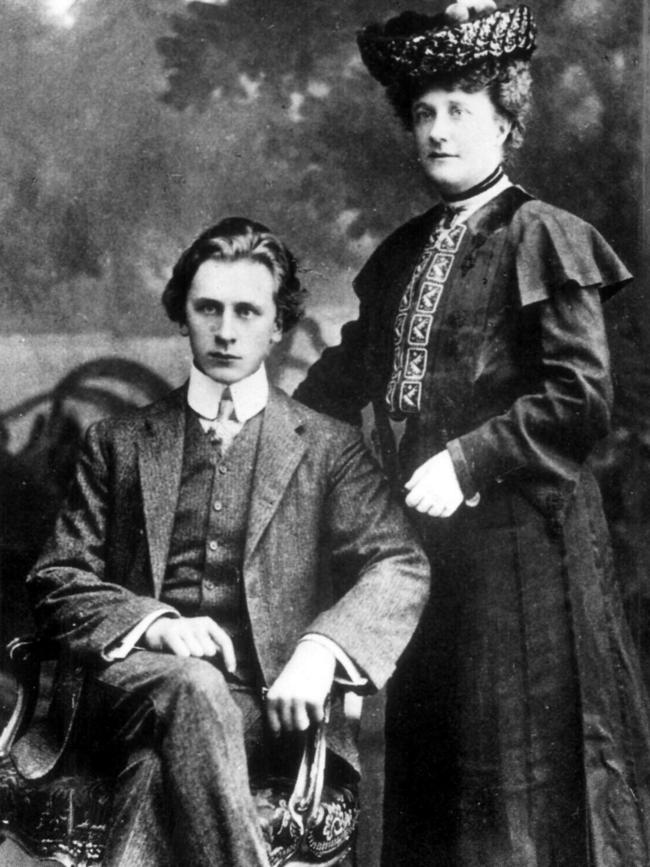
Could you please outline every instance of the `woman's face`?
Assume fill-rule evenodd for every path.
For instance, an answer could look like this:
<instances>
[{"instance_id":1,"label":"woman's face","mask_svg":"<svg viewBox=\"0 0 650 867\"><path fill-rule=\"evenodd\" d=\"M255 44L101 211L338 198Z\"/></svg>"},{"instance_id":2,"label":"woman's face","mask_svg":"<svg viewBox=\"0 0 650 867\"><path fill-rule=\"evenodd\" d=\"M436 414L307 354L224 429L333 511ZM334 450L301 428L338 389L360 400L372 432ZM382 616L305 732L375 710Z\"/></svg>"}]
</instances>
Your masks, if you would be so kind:
<instances>
[{"instance_id":1,"label":"woman's face","mask_svg":"<svg viewBox=\"0 0 650 867\"><path fill-rule=\"evenodd\" d=\"M414 101L412 108L413 130L419 159L427 176L434 184L442 195L462 193L483 180L499 165L503 157L503 146L510 129L510 123L496 109L486 90L471 93L458 89L448 90L436 87L429 90Z\"/></svg>"}]
</instances>

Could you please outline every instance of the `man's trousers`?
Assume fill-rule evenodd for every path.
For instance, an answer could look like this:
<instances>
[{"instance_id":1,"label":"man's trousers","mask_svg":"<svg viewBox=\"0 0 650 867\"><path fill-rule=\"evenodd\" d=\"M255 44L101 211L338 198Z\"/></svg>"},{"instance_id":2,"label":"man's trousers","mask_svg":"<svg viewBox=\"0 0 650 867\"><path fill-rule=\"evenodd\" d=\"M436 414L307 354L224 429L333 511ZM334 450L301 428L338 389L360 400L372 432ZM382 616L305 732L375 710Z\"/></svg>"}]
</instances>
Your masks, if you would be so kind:
<instances>
[{"instance_id":1,"label":"man's trousers","mask_svg":"<svg viewBox=\"0 0 650 867\"><path fill-rule=\"evenodd\" d=\"M268 863L250 790L247 754L261 747L263 729L261 700L249 691L232 692L221 672L209 661L138 650L126 658L89 673L80 713L79 740L82 747L88 748L113 771L120 767L113 816L104 863L107 867L265 867Z\"/></svg>"}]
</instances>

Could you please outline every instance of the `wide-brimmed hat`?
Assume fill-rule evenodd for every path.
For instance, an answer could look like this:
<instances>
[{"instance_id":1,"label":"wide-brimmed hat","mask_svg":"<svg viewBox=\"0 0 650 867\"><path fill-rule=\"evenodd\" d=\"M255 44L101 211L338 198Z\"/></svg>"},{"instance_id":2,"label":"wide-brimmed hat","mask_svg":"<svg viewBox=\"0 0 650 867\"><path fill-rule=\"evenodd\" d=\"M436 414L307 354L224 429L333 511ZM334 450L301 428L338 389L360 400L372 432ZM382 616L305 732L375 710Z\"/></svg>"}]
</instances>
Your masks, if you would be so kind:
<instances>
[{"instance_id":1,"label":"wide-brimmed hat","mask_svg":"<svg viewBox=\"0 0 650 867\"><path fill-rule=\"evenodd\" d=\"M420 78L453 75L487 60L528 60L535 49L536 26L530 9L523 5L498 9L491 0L467 0L455 3L439 15L429 16L413 12L405 12L383 24L370 24L359 32L357 39L362 59L373 77L386 87Z\"/></svg>"}]
</instances>

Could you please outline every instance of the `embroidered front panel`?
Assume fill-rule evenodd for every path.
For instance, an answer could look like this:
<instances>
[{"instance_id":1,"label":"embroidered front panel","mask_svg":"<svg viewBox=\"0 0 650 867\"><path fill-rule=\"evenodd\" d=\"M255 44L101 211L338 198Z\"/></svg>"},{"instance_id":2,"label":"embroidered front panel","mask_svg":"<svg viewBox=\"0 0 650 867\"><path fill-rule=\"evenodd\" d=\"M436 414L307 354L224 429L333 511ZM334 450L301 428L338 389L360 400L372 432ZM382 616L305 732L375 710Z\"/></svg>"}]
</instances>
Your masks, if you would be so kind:
<instances>
[{"instance_id":1,"label":"embroidered front panel","mask_svg":"<svg viewBox=\"0 0 650 867\"><path fill-rule=\"evenodd\" d=\"M400 302L394 326L394 350L392 371L386 394L386 400L390 414L396 418L418 413L421 405L422 383L427 368L429 343L435 314L446 282L452 269L454 258L460 246L466 230L465 224L459 224L451 228L440 226L435 229L426 245Z\"/></svg>"}]
</instances>

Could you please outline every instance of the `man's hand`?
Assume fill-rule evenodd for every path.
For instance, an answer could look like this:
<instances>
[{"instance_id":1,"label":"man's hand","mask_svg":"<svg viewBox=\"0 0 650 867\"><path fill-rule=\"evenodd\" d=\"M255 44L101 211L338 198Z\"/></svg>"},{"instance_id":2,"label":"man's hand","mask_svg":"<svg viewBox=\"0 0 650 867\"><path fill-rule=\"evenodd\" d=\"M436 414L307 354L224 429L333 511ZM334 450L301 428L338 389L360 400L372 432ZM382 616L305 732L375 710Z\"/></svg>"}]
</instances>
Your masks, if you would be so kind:
<instances>
[{"instance_id":1,"label":"man's hand","mask_svg":"<svg viewBox=\"0 0 650 867\"><path fill-rule=\"evenodd\" d=\"M237 667L233 643L230 637L215 621L208 617L175 618L161 617L152 623L144 634L141 640L148 650L170 653L182 657L213 657L221 652L226 670L233 673Z\"/></svg>"},{"instance_id":2,"label":"man's hand","mask_svg":"<svg viewBox=\"0 0 650 867\"><path fill-rule=\"evenodd\" d=\"M326 648L316 642L307 640L299 642L289 661L268 691L266 698L266 713L271 730L278 735L282 729L286 732L307 730L311 722L321 722L324 717L324 705L332 685L336 663L334 655Z\"/></svg>"},{"instance_id":3,"label":"man's hand","mask_svg":"<svg viewBox=\"0 0 650 867\"><path fill-rule=\"evenodd\" d=\"M444 450L428 460L415 471L405 486L409 492L405 500L406 505L432 517L449 517L456 511L463 501L464 497L457 478L451 458L448 451Z\"/></svg>"}]
</instances>

